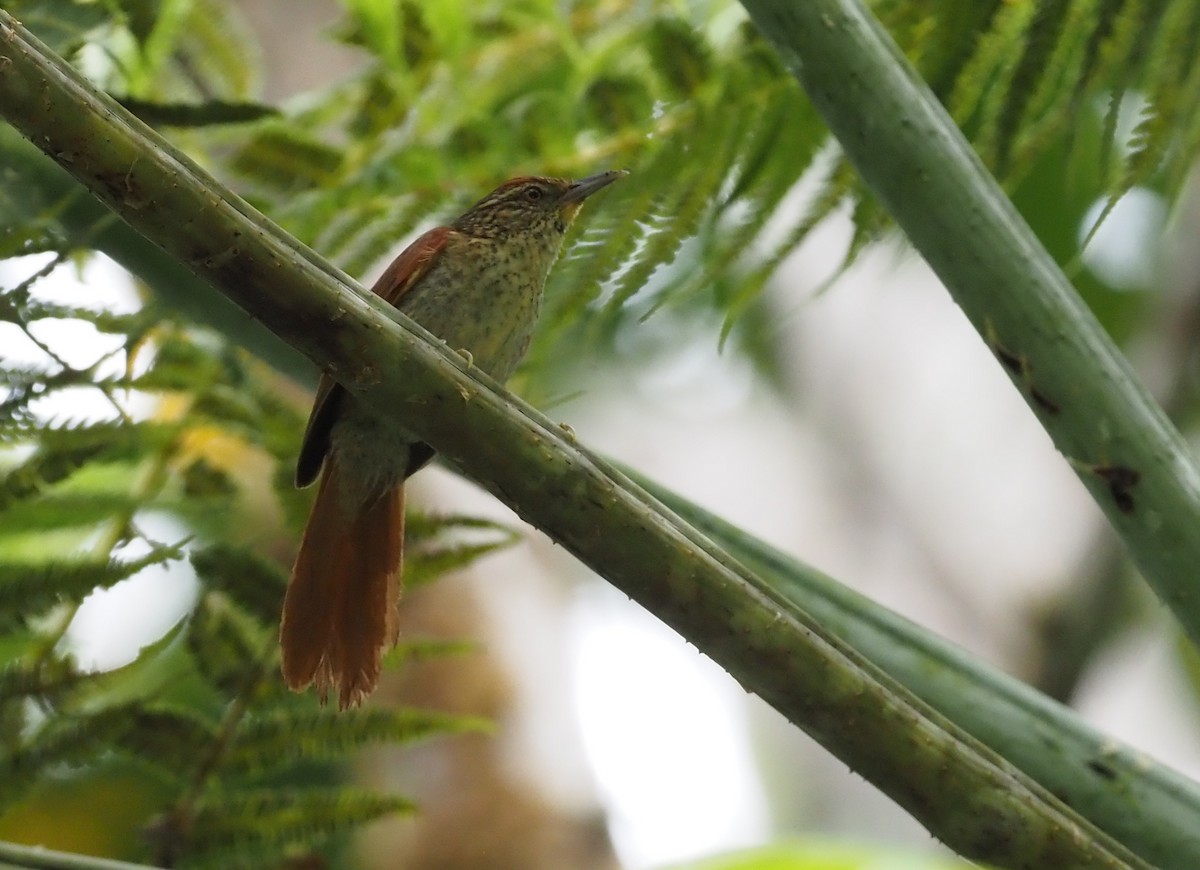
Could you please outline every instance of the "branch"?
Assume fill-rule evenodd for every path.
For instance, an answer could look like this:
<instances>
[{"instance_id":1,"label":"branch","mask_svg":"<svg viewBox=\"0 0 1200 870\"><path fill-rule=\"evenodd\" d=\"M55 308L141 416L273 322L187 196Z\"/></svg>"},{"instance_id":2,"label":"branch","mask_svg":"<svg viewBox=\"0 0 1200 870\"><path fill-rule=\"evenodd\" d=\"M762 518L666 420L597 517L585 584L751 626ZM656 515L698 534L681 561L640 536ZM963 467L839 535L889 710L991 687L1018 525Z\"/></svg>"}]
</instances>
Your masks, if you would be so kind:
<instances>
[{"instance_id":1,"label":"branch","mask_svg":"<svg viewBox=\"0 0 1200 870\"><path fill-rule=\"evenodd\" d=\"M783 596L944 715L1038 781L1098 826L1158 867L1183 869L1200 866L1200 843L1194 834L1200 811L1200 790L1196 783L1087 726L1077 714L1015 678L978 661L959 648L814 569L782 553L675 494L631 472L638 483L710 538Z\"/></svg>"},{"instance_id":2,"label":"branch","mask_svg":"<svg viewBox=\"0 0 1200 870\"><path fill-rule=\"evenodd\" d=\"M850 160L940 278L1008 373L1056 444L1117 530L1143 575L1178 619L1193 643L1200 642L1200 597L1196 569L1200 562L1200 475L1183 441L1063 274L979 160L955 124L861 0L741 0L757 26L778 51L832 129Z\"/></svg>"},{"instance_id":3,"label":"branch","mask_svg":"<svg viewBox=\"0 0 1200 870\"><path fill-rule=\"evenodd\" d=\"M691 641L741 681L896 800L958 852L1001 866L1116 867L1147 865L1070 811L1034 782L922 704L619 474L580 449L551 421L506 394L409 320L353 283L217 183L76 73L0 11L0 113L135 228L206 279L379 412L405 420L405 427Z\"/></svg>"},{"instance_id":4,"label":"branch","mask_svg":"<svg viewBox=\"0 0 1200 870\"><path fill-rule=\"evenodd\" d=\"M135 864L73 853L49 850L38 846L30 846L0 841L0 867L4 870L19 868L30 870L156 870L148 865Z\"/></svg>"},{"instance_id":5,"label":"branch","mask_svg":"<svg viewBox=\"0 0 1200 870\"><path fill-rule=\"evenodd\" d=\"M246 347L279 370L300 380L312 373L307 361L221 294L213 292L207 284L183 267L178 261L121 222L101 203L85 193L61 167L8 127L0 128L0 165L11 171L10 177L20 179L20 184L37 192L37 199L44 203L53 203L54 220L63 226L72 244L102 252L152 287L156 296L192 322L210 326L233 341Z\"/></svg>"}]
</instances>

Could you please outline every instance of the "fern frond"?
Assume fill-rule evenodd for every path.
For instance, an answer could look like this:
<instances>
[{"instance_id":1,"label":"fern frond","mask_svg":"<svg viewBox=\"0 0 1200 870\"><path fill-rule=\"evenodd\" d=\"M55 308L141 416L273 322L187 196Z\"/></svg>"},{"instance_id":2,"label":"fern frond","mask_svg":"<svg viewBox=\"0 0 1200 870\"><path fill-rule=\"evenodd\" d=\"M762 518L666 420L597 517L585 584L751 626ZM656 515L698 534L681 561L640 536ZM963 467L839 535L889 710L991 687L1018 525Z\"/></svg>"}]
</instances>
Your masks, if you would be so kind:
<instances>
[{"instance_id":1,"label":"fern frond","mask_svg":"<svg viewBox=\"0 0 1200 870\"><path fill-rule=\"evenodd\" d=\"M278 116L279 111L276 107L254 102L213 99L195 103L169 102L124 97L117 101L149 126L178 127L198 127L217 126L250 122Z\"/></svg>"},{"instance_id":2,"label":"fern frond","mask_svg":"<svg viewBox=\"0 0 1200 870\"><path fill-rule=\"evenodd\" d=\"M47 488L65 479L105 449L100 443L81 444L73 449L38 450L18 465L0 475L0 515L16 505L27 502ZM10 520L6 519L4 525L6 531L11 530ZM22 521L18 518L13 518L18 524Z\"/></svg>"},{"instance_id":3,"label":"fern frond","mask_svg":"<svg viewBox=\"0 0 1200 870\"><path fill-rule=\"evenodd\" d=\"M413 812L416 806L404 798L343 786L336 789L265 789L256 791L216 792L204 798L192 823L189 839L195 848L189 853L188 866L225 868L259 863L266 857L319 845L333 836L388 815Z\"/></svg>"},{"instance_id":4,"label":"fern frond","mask_svg":"<svg viewBox=\"0 0 1200 870\"><path fill-rule=\"evenodd\" d=\"M1091 41L1094 32L1105 33L1104 21L1098 20L1104 0L1072 0L1062 13L1062 21L1053 44L1047 46L1044 69L1029 68L1028 95L1023 112L1013 115L1011 128L1006 137L1009 144L1002 149L997 165L999 172L1009 167L1014 175L1023 175L1029 166L1056 136L1065 118L1077 116L1080 108L1076 101L1079 89L1088 85L1089 65L1095 60L1088 55L1094 48Z\"/></svg>"},{"instance_id":5,"label":"fern frond","mask_svg":"<svg viewBox=\"0 0 1200 870\"><path fill-rule=\"evenodd\" d=\"M98 747L103 745L107 736L115 732L119 725L110 718L92 717L81 720L66 720L59 718L37 735L36 741L14 748L0 755L0 810L6 809L25 797L47 770L59 766L76 766L95 756Z\"/></svg>"},{"instance_id":6,"label":"fern frond","mask_svg":"<svg viewBox=\"0 0 1200 870\"><path fill-rule=\"evenodd\" d=\"M202 596L193 610L186 629L186 641L192 660L201 676L211 685L224 695L235 696L246 690L261 671L266 632L262 622L255 621L219 596L209 594ZM277 603L275 619L281 607ZM265 624L273 625L274 620Z\"/></svg>"},{"instance_id":7,"label":"fern frond","mask_svg":"<svg viewBox=\"0 0 1200 870\"><path fill-rule=\"evenodd\" d=\"M36 487L23 493L19 509L0 508L0 537L36 532L49 532L94 526L116 515L131 514L142 506L142 500L128 493L93 493L75 492L42 496L31 500L26 497L40 490L45 481L38 481ZM0 481L0 505L5 501L4 481Z\"/></svg>"},{"instance_id":8,"label":"fern frond","mask_svg":"<svg viewBox=\"0 0 1200 870\"><path fill-rule=\"evenodd\" d=\"M1009 165L1010 152L1015 136L1026 120L1027 111L1035 96L1038 82L1045 79L1054 66L1051 62L1057 48L1073 41L1073 33L1062 39L1071 4L1070 0L1045 0L1036 4L1027 4L1033 7L1034 13L1027 27L1020 56L1011 74L1003 102L995 123L995 143L992 161L998 172L1005 173Z\"/></svg>"},{"instance_id":9,"label":"fern frond","mask_svg":"<svg viewBox=\"0 0 1200 870\"><path fill-rule=\"evenodd\" d=\"M689 23L678 18L663 17L652 20L647 32L647 47L650 58L656 70L676 98L687 98L692 96L711 80L714 62L712 48L703 41Z\"/></svg>"},{"instance_id":10,"label":"fern frond","mask_svg":"<svg viewBox=\"0 0 1200 870\"><path fill-rule=\"evenodd\" d=\"M1087 38L1079 73L1072 91L1071 105L1078 106L1097 72L1104 66L1102 59L1111 52L1110 46L1119 16L1127 0L1098 0L1098 4L1095 8L1095 25L1088 28Z\"/></svg>"},{"instance_id":11,"label":"fern frond","mask_svg":"<svg viewBox=\"0 0 1200 870\"><path fill-rule=\"evenodd\" d=\"M15 660L4 661L5 656L0 656L0 707L6 704L20 703L29 698L53 701L65 692L75 688L86 678L70 660L54 659L44 662L30 660L31 655L40 647L34 634L8 631L5 639L22 643L25 648Z\"/></svg>"},{"instance_id":12,"label":"fern frond","mask_svg":"<svg viewBox=\"0 0 1200 870\"><path fill-rule=\"evenodd\" d=\"M276 773L282 764L291 764L297 761L333 761L368 746L381 743L402 744L423 740L432 736L485 731L492 727L488 720L420 710L406 709L393 710L372 708L344 714L278 711L271 715L246 720L238 730L232 747L222 766L228 775L253 778Z\"/></svg>"},{"instance_id":13,"label":"fern frond","mask_svg":"<svg viewBox=\"0 0 1200 870\"><path fill-rule=\"evenodd\" d=\"M191 96L201 99L219 98L242 101L252 99L258 90L261 75L259 62L260 52L256 36L236 5L214 0L192 0L187 5L176 38L176 55L172 59L172 73L178 72L180 80L190 86Z\"/></svg>"},{"instance_id":14,"label":"fern frond","mask_svg":"<svg viewBox=\"0 0 1200 870\"><path fill-rule=\"evenodd\" d=\"M979 36L977 45L970 59L963 67L946 102L948 110L961 127L971 132L977 148L987 159L996 153L999 112L1008 97L1011 82L1017 71L1017 62L1013 48L1022 44L1036 17L1038 4L1028 3L1011 3L1000 6L987 31Z\"/></svg>"},{"instance_id":15,"label":"fern frond","mask_svg":"<svg viewBox=\"0 0 1200 870\"><path fill-rule=\"evenodd\" d=\"M502 522L482 517L458 513L444 513L421 510L412 510L406 516L406 537L412 542L423 542L440 535L457 531L469 533L474 532L495 533L509 540L516 540L520 533L514 528Z\"/></svg>"},{"instance_id":16,"label":"fern frond","mask_svg":"<svg viewBox=\"0 0 1200 870\"><path fill-rule=\"evenodd\" d=\"M712 206L713 192L719 189L732 164L748 118L737 112L720 111L698 118L698 124L706 129L706 136L691 144L686 157L700 168L685 184L680 185L677 194L661 205L670 221L655 226L635 261L617 281L609 306L620 307L645 286L654 271L671 263L684 240L695 235Z\"/></svg>"},{"instance_id":17,"label":"fern frond","mask_svg":"<svg viewBox=\"0 0 1200 870\"><path fill-rule=\"evenodd\" d=\"M327 186L336 179L342 163L342 153L314 136L304 134L294 126L273 123L262 127L237 152L232 167L248 179L261 184L268 184L282 191L295 192L311 187Z\"/></svg>"},{"instance_id":18,"label":"fern frond","mask_svg":"<svg viewBox=\"0 0 1200 870\"><path fill-rule=\"evenodd\" d=\"M385 666L391 669L403 665L433 660L448 656L457 656L475 654L480 651L480 644L476 641L426 637L418 637L402 635L401 639L385 656Z\"/></svg>"},{"instance_id":19,"label":"fern frond","mask_svg":"<svg viewBox=\"0 0 1200 870\"><path fill-rule=\"evenodd\" d=\"M60 375L55 369L42 365L6 365L0 372L0 387L8 389L25 390L53 379Z\"/></svg>"},{"instance_id":20,"label":"fern frond","mask_svg":"<svg viewBox=\"0 0 1200 870\"><path fill-rule=\"evenodd\" d=\"M183 643L184 625L182 619L156 640L143 646L133 660L113 669L83 673L76 690L60 700L55 709L69 715L79 715L116 708L134 710L153 706L170 711L179 708L181 698L196 702L196 687ZM196 703L194 709L201 710L203 705Z\"/></svg>"},{"instance_id":21,"label":"fern frond","mask_svg":"<svg viewBox=\"0 0 1200 870\"><path fill-rule=\"evenodd\" d=\"M167 783L177 783L198 765L197 748L211 744L216 738L217 726L189 708L132 705L119 711L123 726L109 737L112 746Z\"/></svg>"},{"instance_id":22,"label":"fern frond","mask_svg":"<svg viewBox=\"0 0 1200 870\"><path fill-rule=\"evenodd\" d=\"M369 267L397 248L399 242L414 230L418 221L424 216L424 210L415 203L390 203L380 203L377 212L363 215L365 219L358 231L347 235L345 243L334 257L334 262L351 274L363 274Z\"/></svg>"},{"instance_id":23,"label":"fern frond","mask_svg":"<svg viewBox=\"0 0 1200 870\"><path fill-rule=\"evenodd\" d=\"M1114 191L1114 196L1119 196L1134 186L1145 183L1157 168L1164 163L1171 149L1177 147L1177 120L1187 115L1182 109L1189 104L1194 110L1200 79L1195 59L1200 48L1200 7L1193 3L1176 1L1164 12L1157 42L1151 50L1145 66L1146 94L1149 104L1149 110L1135 132L1132 151L1127 160L1126 172Z\"/></svg>"},{"instance_id":24,"label":"fern frond","mask_svg":"<svg viewBox=\"0 0 1200 870\"><path fill-rule=\"evenodd\" d=\"M95 422L64 419L36 427L36 436L42 450L51 455L100 448L105 459L109 461L139 457L168 446L179 432L176 426L149 422L105 421Z\"/></svg>"},{"instance_id":25,"label":"fern frond","mask_svg":"<svg viewBox=\"0 0 1200 870\"><path fill-rule=\"evenodd\" d=\"M430 583L445 574L462 568L483 557L512 545L517 537L514 533L510 539L480 544L465 544L435 548L424 548L412 551L406 560L404 580L406 587L413 588Z\"/></svg>"},{"instance_id":26,"label":"fern frond","mask_svg":"<svg viewBox=\"0 0 1200 870\"><path fill-rule=\"evenodd\" d=\"M704 305L726 314L726 333L755 303L776 269L830 214L851 214L855 230L843 267L885 233L887 217L835 153L815 111L758 36L747 27L730 27L722 4L584 4L562 20L554 3L428 5L355 0L348 10L350 38L366 48L364 73L234 130L181 132L177 141L250 189L258 205L357 275L422 223L454 212L513 170L582 175L600 168L628 166L635 174L588 207L549 288L543 327L530 359L534 370L580 337L599 344L663 306ZM0 536L6 547L25 532L106 523L90 558L73 563L40 551L37 563L0 562L0 613L15 630L0 636L0 792L66 764L84 764L114 753L139 756L167 785L187 831L179 863L278 865L286 854L407 802L355 792L340 806L335 791L230 790L226 778L290 781L292 762L338 758L364 745L477 727L476 721L380 711L339 718L304 715L269 672L286 568L247 549L223 545L192 555L204 589L159 662L139 655L139 667L159 669L157 680L80 673L57 642L67 623L45 630L28 617L180 554L164 547L139 562L111 558L139 511L166 509L216 539L247 515L231 506L250 488L297 520L306 497L292 492L287 467L304 424L278 388L215 335L174 323L154 304L130 316L40 301L34 277L0 298L0 317L20 326L50 318L85 321L155 358L145 373L103 377L62 367L11 367L0 374L0 444L22 448L0 479ZM1010 186L1049 147L1072 135L1075 117L1111 93L1110 138L1126 94L1144 95L1150 105L1130 152L1116 147L1111 190L1178 177L1200 146L1200 76L1195 63L1200 7L1185 0L1048 0L1042 3L874 0L881 13L996 170ZM102 16L122 5L139 51L99 33L95 47L114 59L113 84L146 107L201 104L201 121L252 98L256 74L249 36L228 2L192 0L170 14L144 3L54 3ZM117 249L98 218L73 218L87 203L0 159L0 254L46 247L64 263L92 243ZM45 421L37 400L85 385L113 398L122 388L157 399L164 423ZM513 541L509 530L457 523L489 534L485 541L433 541L456 522L413 517L408 582L417 584ZM250 484L183 443L201 431L254 450ZM469 644L406 638L388 664L470 649ZM162 673L182 671L187 687L163 686ZM69 49L89 30L77 29L59 42ZM44 704L45 727L25 711ZM268 538L267 553L286 549Z\"/></svg>"},{"instance_id":27,"label":"fern frond","mask_svg":"<svg viewBox=\"0 0 1200 870\"><path fill-rule=\"evenodd\" d=\"M138 746L152 747L156 738L150 735L134 736L140 724L137 717L143 714L134 706L114 706L86 716L57 716L44 722L17 747L0 756L0 808L9 805L17 800L49 770L62 766L76 767L92 761L104 750L121 745L123 741L129 741L128 748L136 750ZM184 732L175 727L173 734L181 737ZM166 724L156 720L150 724Z\"/></svg>"},{"instance_id":28,"label":"fern frond","mask_svg":"<svg viewBox=\"0 0 1200 870\"><path fill-rule=\"evenodd\" d=\"M521 539L519 531L500 523L481 518L458 515L436 515L414 512L407 529L408 541L404 573L404 584L411 588L425 584L444 574L460 569L482 557L513 545ZM482 542L438 544L435 539L456 532L485 532L493 539Z\"/></svg>"},{"instance_id":29,"label":"fern frond","mask_svg":"<svg viewBox=\"0 0 1200 870\"><path fill-rule=\"evenodd\" d=\"M36 0L10 0L6 4L6 9L33 31L58 54L70 57L84 45L90 31L107 23L109 14L103 5L73 2L47 3Z\"/></svg>"},{"instance_id":30,"label":"fern frond","mask_svg":"<svg viewBox=\"0 0 1200 870\"><path fill-rule=\"evenodd\" d=\"M817 191L808 207L807 211L772 249L764 256L760 257L757 265L732 283L736 291L723 300L726 313L719 341L723 344L743 313L757 300L763 289L785 259L798 248L815 228L832 214L844 202L851 199L856 181L849 163L839 156L832 164L825 177L819 180ZM734 233L746 240L749 234L735 228ZM839 271L847 267L848 254L842 258ZM736 252L731 246L730 253Z\"/></svg>"},{"instance_id":31,"label":"fern frond","mask_svg":"<svg viewBox=\"0 0 1200 870\"><path fill-rule=\"evenodd\" d=\"M279 565L245 548L226 544L216 544L190 553L190 562L206 588L223 593L263 623L272 624L278 619L288 575Z\"/></svg>"},{"instance_id":32,"label":"fern frond","mask_svg":"<svg viewBox=\"0 0 1200 870\"><path fill-rule=\"evenodd\" d=\"M19 614L34 615L63 600L79 600L95 589L108 588L148 567L183 558L182 547L158 546L145 556L137 559L79 560L74 561L54 560L37 563L22 563L0 560L0 615Z\"/></svg>"},{"instance_id":33,"label":"fern frond","mask_svg":"<svg viewBox=\"0 0 1200 870\"><path fill-rule=\"evenodd\" d=\"M1194 4L1168 1L1161 10L1161 26L1140 35L1131 49L1149 84L1149 103L1132 135L1123 173L1110 191L1108 200L1093 228L1105 220L1121 197L1135 187L1144 184L1162 168L1167 152L1175 144L1178 101L1187 84L1179 79L1186 76L1196 83L1194 55L1200 36L1200 12ZM1112 119L1109 123L1114 129L1119 105L1114 104L1110 109Z\"/></svg>"},{"instance_id":34,"label":"fern frond","mask_svg":"<svg viewBox=\"0 0 1200 870\"><path fill-rule=\"evenodd\" d=\"M132 313L120 313L99 309L31 299L21 305L21 319L25 324L43 319L76 320L85 322L100 332L125 336L138 336L159 321L161 314L151 309L142 308Z\"/></svg>"},{"instance_id":35,"label":"fern frond","mask_svg":"<svg viewBox=\"0 0 1200 870\"><path fill-rule=\"evenodd\" d=\"M1112 37L1107 43L1103 58L1107 63L1122 66L1127 73L1115 83L1108 97L1109 110L1106 114L1103 137L1102 167L1107 167L1113 147L1120 144L1115 141L1118 121L1125 98L1134 88L1146 59L1149 46L1154 40L1169 0L1127 0L1112 26Z\"/></svg>"}]
</instances>

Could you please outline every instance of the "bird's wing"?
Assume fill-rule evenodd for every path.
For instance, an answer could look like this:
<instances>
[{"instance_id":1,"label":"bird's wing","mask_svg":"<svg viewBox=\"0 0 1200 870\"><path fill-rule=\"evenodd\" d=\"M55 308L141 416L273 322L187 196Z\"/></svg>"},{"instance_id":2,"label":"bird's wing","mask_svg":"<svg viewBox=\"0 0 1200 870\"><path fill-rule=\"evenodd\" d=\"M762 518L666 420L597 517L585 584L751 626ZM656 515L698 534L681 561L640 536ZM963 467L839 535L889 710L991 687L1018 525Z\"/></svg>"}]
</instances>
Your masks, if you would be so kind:
<instances>
[{"instance_id":1,"label":"bird's wing","mask_svg":"<svg viewBox=\"0 0 1200 870\"><path fill-rule=\"evenodd\" d=\"M297 487L306 487L316 479L329 448L330 434L346 395L346 390L327 374L322 374L298 458L295 477ZM445 247L454 230L447 227L436 227L420 236L395 258L372 287L372 292L391 304L398 307L403 297L429 270ZM425 461L433 454L429 449ZM417 468L410 467L409 474Z\"/></svg>"}]
</instances>

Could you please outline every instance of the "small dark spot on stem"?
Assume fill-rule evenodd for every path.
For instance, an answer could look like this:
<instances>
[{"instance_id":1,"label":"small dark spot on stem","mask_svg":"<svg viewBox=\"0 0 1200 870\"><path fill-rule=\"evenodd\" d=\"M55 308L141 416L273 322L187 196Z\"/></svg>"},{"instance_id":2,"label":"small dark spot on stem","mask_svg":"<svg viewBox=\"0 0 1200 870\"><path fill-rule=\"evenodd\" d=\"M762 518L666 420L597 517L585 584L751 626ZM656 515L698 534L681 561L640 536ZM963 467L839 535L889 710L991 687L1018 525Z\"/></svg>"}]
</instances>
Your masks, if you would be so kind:
<instances>
[{"instance_id":1,"label":"small dark spot on stem","mask_svg":"<svg viewBox=\"0 0 1200 870\"><path fill-rule=\"evenodd\" d=\"M1094 473L1111 484L1127 488L1137 485L1140 481L1140 473L1134 469L1124 466L1101 465L1094 468Z\"/></svg>"},{"instance_id":2,"label":"small dark spot on stem","mask_svg":"<svg viewBox=\"0 0 1200 870\"><path fill-rule=\"evenodd\" d=\"M1014 354L998 344L993 345L993 350L998 360L1011 372L1016 375L1024 375L1026 370L1026 363L1024 359Z\"/></svg>"},{"instance_id":3,"label":"small dark spot on stem","mask_svg":"<svg viewBox=\"0 0 1200 870\"><path fill-rule=\"evenodd\" d=\"M1050 399L1043 393L1039 389L1030 387L1030 397L1046 412L1053 415L1060 413L1061 409L1057 403Z\"/></svg>"},{"instance_id":4,"label":"small dark spot on stem","mask_svg":"<svg viewBox=\"0 0 1200 870\"><path fill-rule=\"evenodd\" d=\"M1136 470L1125 466L1099 465L1092 469L1095 474L1107 482L1110 493L1119 510L1125 513L1132 513L1135 508L1135 503L1130 491L1140 482L1141 474Z\"/></svg>"},{"instance_id":5,"label":"small dark spot on stem","mask_svg":"<svg viewBox=\"0 0 1200 870\"><path fill-rule=\"evenodd\" d=\"M1061 409L1059 405L1034 385L1032 377L1032 367L1027 359L1022 355L1013 352L1006 348L993 338L989 338L989 345L999 361L1010 373L1028 392L1033 402L1045 412L1054 415L1060 413Z\"/></svg>"},{"instance_id":6,"label":"small dark spot on stem","mask_svg":"<svg viewBox=\"0 0 1200 870\"><path fill-rule=\"evenodd\" d=\"M1094 759L1087 762L1087 767L1096 774L1104 779L1111 781L1117 779L1117 771L1104 762L1098 759Z\"/></svg>"}]
</instances>

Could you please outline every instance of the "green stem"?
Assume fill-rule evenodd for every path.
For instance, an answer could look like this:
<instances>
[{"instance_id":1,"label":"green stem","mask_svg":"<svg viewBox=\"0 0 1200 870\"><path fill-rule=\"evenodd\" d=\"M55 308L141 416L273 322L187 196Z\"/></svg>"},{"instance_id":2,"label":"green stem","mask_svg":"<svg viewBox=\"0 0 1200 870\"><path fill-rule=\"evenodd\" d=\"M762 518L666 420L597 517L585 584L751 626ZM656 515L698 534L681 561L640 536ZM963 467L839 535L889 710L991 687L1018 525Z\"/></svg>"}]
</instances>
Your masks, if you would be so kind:
<instances>
[{"instance_id":1,"label":"green stem","mask_svg":"<svg viewBox=\"0 0 1200 870\"><path fill-rule=\"evenodd\" d=\"M509 396L389 305L363 291L221 186L86 81L0 11L0 113L140 232L179 258L379 412L403 420L407 429L670 625L912 813L940 838L965 855L1005 867L1143 867L1145 863L1082 819L1014 767L939 716L726 556L625 478L577 447L556 424Z\"/></svg>"},{"instance_id":2,"label":"green stem","mask_svg":"<svg viewBox=\"0 0 1200 870\"><path fill-rule=\"evenodd\" d=\"M1141 384L1108 336L980 161L950 117L861 0L741 0L759 29L770 40L836 135L848 158L908 235L1010 375L1053 440L1118 531L1143 574L1195 643L1200 641L1200 590L1196 568L1200 563L1200 475L1182 439Z\"/></svg>"},{"instance_id":3,"label":"green stem","mask_svg":"<svg viewBox=\"0 0 1200 870\"><path fill-rule=\"evenodd\" d=\"M156 870L148 865L134 864L84 855L50 850L37 846L22 845L6 842L0 842L0 870L72 870Z\"/></svg>"},{"instance_id":4,"label":"green stem","mask_svg":"<svg viewBox=\"0 0 1200 870\"><path fill-rule=\"evenodd\" d=\"M799 608L954 722L1013 763L1156 867L1185 870L1200 866L1200 843L1194 835L1200 816L1200 790L1195 783L1087 726L1075 713L1018 680L970 657L961 649L804 564L789 557L673 493L635 474L635 480Z\"/></svg>"}]
</instances>

